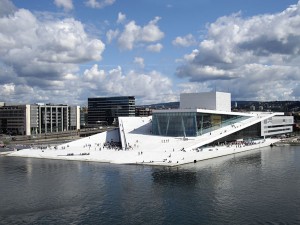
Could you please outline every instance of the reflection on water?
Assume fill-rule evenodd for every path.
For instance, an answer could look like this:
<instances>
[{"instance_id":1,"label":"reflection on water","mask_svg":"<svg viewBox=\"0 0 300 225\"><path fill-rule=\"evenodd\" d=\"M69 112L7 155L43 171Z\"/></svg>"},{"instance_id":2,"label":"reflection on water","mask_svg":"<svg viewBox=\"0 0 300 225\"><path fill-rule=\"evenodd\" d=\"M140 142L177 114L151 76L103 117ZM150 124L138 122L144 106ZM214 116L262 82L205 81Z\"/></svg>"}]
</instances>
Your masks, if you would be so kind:
<instances>
[{"instance_id":1,"label":"reflection on water","mask_svg":"<svg viewBox=\"0 0 300 225\"><path fill-rule=\"evenodd\" d=\"M267 148L262 151L252 151L218 158L172 168L128 165L114 165L97 163L6 157L0 156L0 224L267 224L300 224L300 147L285 147L281 148Z\"/></svg>"},{"instance_id":2,"label":"reflection on water","mask_svg":"<svg viewBox=\"0 0 300 225\"><path fill-rule=\"evenodd\" d=\"M229 162L226 163L230 164L230 163L241 166L250 166L261 167L261 151L256 151L252 153L247 155L240 155L242 156L237 155L237 156L227 161Z\"/></svg>"},{"instance_id":3,"label":"reflection on water","mask_svg":"<svg viewBox=\"0 0 300 225\"><path fill-rule=\"evenodd\" d=\"M188 185L195 184L197 181L197 175L195 171L191 171L185 170L181 168L176 167L176 168L155 169L152 174L153 180L154 183L161 184L170 184L179 185L177 184L184 185Z\"/></svg>"}]
</instances>

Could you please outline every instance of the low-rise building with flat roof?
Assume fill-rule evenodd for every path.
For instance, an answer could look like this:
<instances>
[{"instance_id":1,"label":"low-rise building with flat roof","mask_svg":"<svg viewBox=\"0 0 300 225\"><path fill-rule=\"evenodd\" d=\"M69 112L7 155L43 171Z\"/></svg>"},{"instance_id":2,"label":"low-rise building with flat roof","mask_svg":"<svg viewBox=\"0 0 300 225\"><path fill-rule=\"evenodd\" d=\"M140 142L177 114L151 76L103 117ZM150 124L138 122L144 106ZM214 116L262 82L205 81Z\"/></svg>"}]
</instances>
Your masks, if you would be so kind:
<instances>
[{"instance_id":1,"label":"low-rise building with flat roof","mask_svg":"<svg viewBox=\"0 0 300 225\"><path fill-rule=\"evenodd\" d=\"M59 105L45 104L27 104L25 105L3 105L0 109L0 133L16 135L27 135L47 133L57 132L80 129L80 107L78 106Z\"/></svg>"}]
</instances>

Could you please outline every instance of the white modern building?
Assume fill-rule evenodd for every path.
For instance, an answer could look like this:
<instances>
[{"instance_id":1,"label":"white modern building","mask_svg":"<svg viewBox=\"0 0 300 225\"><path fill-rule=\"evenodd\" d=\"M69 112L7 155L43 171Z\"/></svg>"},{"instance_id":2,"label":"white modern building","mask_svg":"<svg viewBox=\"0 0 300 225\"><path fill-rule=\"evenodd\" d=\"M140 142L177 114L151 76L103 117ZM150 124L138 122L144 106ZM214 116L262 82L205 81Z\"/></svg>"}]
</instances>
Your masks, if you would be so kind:
<instances>
[{"instance_id":1,"label":"white modern building","mask_svg":"<svg viewBox=\"0 0 300 225\"><path fill-rule=\"evenodd\" d=\"M284 135L282 134L293 132L293 128L294 120L293 116L284 116L276 115L278 116L271 117L261 122L261 136L270 137L268 136L280 135Z\"/></svg>"},{"instance_id":2,"label":"white modern building","mask_svg":"<svg viewBox=\"0 0 300 225\"><path fill-rule=\"evenodd\" d=\"M174 166L251 150L268 146L280 140L271 137L280 135L292 132L293 117L289 116L284 116L283 113L259 112L239 113L241 112L231 112L229 108L231 100L229 93L217 93L211 94L203 93L205 94L185 95L181 96L181 106L179 109L163 110L154 110L152 116L144 117L119 117L119 128L114 130L98 134L72 142L58 146L55 149L43 150L44 151L28 149L12 153L14 155L30 157L64 159L67 160L82 160L115 163L132 164L141 164ZM222 104L218 102L218 98L223 99ZM203 101L209 97L211 101ZM204 100L199 101L196 96ZM215 96L215 100L210 96ZM189 104L189 96L191 99Z\"/></svg>"},{"instance_id":3,"label":"white modern building","mask_svg":"<svg viewBox=\"0 0 300 225\"><path fill-rule=\"evenodd\" d=\"M205 109L212 110L225 111L230 112L231 110L231 95L230 93L220 92L206 92L204 93L181 93L180 96L180 108L183 109Z\"/></svg>"}]
</instances>

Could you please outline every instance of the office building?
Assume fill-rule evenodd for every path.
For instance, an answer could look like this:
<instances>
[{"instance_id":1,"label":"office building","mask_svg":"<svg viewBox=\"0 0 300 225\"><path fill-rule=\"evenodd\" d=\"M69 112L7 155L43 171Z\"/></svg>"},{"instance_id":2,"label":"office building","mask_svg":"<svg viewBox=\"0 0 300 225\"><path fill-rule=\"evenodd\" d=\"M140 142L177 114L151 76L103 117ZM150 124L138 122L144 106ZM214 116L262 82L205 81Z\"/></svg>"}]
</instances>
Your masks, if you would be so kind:
<instances>
[{"instance_id":1,"label":"office building","mask_svg":"<svg viewBox=\"0 0 300 225\"><path fill-rule=\"evenodd\" d=\"M88 121L88 108L86 107L81 107L80 110L80 128L83 128L87 127Z\"/></svg>"},{"instance_id":2,"label":"office building","mask_svg":"<svg viewBox=\"0 0 300 225\"><path fill-rule=\"evenodd\" d=\"M63 131L80 129L80 107L78 106L59 105L45 104L34 104L30 105L29 104L25 105L3 105L0 109L0 133L16 135L30 135L48 133L59 132Z\"/></svg>"},{"instance_id":3,"label":"office building","mask_svg":"<svg viewBox=\"0 0 300 225\"><path fill-rule=\"evenodd\" d=\"M140 116L138 117L145 116L151 116L152 114L152 109L147 107L148 108L142 107L136 107L135 112L135 116Z\"/></svg>"},{"instance_id":4,"label":"office building","mask_svg":"<svg viewBox=\"0 0 300 225\"><path fill-rule=\"evenodd\" d=\"M91 126L104 125L108 125L117 124L117 118L122 116L123 117L135 117L135 96L120 96L118 97L102 97L88 98L88 125Z\"/></svg>"}]
</instances>

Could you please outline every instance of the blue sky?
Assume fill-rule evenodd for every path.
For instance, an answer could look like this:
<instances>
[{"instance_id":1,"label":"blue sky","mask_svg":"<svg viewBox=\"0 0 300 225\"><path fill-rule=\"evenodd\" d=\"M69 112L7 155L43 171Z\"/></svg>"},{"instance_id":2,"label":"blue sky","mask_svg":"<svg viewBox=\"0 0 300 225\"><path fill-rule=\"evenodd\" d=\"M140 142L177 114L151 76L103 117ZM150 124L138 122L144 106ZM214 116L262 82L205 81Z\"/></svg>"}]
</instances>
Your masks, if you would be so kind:
<instances>
[{"instance_id":1,"label":"blue sky","mask_svg":"<svg viewBox=\"0 0 300 225\"><path fill-rule=\"evenodd\" d=\"M135 95L137 104L144 104L173 101L177 101L181 92L225 91L232 92L232 100L299 100L300 92L299 84L300 72L300 5L297 1L253 0L194 0L186 1L142 0L44 0L0 0L0 101L29 103L45 102L87 105L87 97L104 96Z\"/></svg>"}]
</instances>

